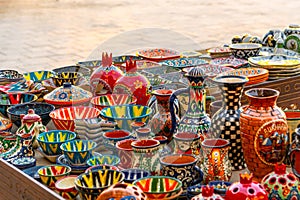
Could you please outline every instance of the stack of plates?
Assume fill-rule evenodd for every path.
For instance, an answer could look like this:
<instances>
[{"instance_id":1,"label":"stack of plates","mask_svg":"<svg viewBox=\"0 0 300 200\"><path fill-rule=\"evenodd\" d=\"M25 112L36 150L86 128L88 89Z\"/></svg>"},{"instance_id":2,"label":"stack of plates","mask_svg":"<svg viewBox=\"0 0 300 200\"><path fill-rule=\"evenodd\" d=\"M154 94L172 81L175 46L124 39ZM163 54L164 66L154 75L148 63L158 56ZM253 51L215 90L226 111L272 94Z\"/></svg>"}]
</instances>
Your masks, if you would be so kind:
<instances>
[{"instance_id":1,"label":"stack of plates","mask_svg":"<svg viewBox=\"0 0 300 200\"><path fill-rule=\"evenodd\" d=\"M269 56L275 54L275 48L271 47L261 47L259 55L262 56ZM299 53L296 52L288 49L282 49L282 51L283 52L279 53L287 56L297 57L300 57Z\"/></svg>"},{"instance_id":2,"label":"stack of plates","mask_svg":"<svg viewBox=\"0 0 300 200\"><path fill-rule=\"evenodd\" d=\"M300 75L300 60L299 58L282 55L270 55L272 56L267 56L253 57L249 58L248 61L251 66L261 68L267 69L269 72L269 79L267 80L275 80L282 79L295 76Z\"/></svg>"},{"instance_id":3,"label":"stack of plates","mask_svg":"<svg viewBox=\"0 0 300 200\"><path fill-rule=\"evenodd\" d=\"M215 48L211 48L207 50L207 51L211 57L212 58L227 57L231 55L231 51L229 47L213 47Z\"/></svg>"}]
</instances>

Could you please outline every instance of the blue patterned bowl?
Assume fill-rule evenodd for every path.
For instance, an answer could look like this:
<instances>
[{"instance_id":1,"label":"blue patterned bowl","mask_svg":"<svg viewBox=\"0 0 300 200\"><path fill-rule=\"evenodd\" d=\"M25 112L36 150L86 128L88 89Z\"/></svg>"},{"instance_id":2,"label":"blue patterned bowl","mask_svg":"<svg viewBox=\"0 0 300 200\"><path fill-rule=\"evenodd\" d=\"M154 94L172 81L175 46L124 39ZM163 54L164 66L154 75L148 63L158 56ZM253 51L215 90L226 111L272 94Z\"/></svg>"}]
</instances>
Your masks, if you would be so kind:
<instances>
[{"instance_id":1,"label":"blue patterned bowl","mask_svg":"<svg viewBox=\"0 0 300 200\"><path fill-rule=\"evenodd\" d=\"M83 199L96 200L99 195L106 189L112 185L119 183L121 183L124 179L124 175L122 172L114 170L100 170L96 171L87 173L84 173L78 176L75 180L75 187L79 192L81 199Z\"/></svg>"},{"instance_id":2,"label":"blue patterned bowl","mask_svg":"<svg viewBox=\"0 0 300 200\"><path fill-rule=\"evenodd\" d=\"M62 144L61 143L60 149L62 150L65 157L72 165L86 165L87 160L91 158L92 157L93 149L95 149L97 145L96 142L89 140L73 140L71 141L66 142Z\"/></svg>"},{"instance_id":3,"label":"blue patterned bowl","mask_svg":"<svg viewBox=\"0 0 300 200\"><path fill-rule=\"evenodd\" d=\"M100 155L102 156L98 156L90 158L87 162L87 165L92 166L101 165L105 164L108 165L117 166L120 162L120 158L118 156L112 155Z\"/></svg>"},{"instance_id":4,"label":"blue patterned bowl","mask_svg":"<svg viewBox=\"0 0 300 200\"><path fill-rule=\"evenodd\" d=\"M146 177L151 175L152 174L148 171L136 168L136 169L134 168L130 168L132 169L125 169L120 171L123 172L125 176L124 182L128 183L132 183L138 179Z\"/></svg>"},{"instance_id":5,"label":"blue patterned bowl","mask_svg":"<svg viewBox=\"0 0 300 200\"><path fill-rule=\"evenodd\" d=\"M42 70L38 71L28 72L23 74L24 78L28 81L31 80L35 82L40 82L44 80L46 80L52 78L54 75L55 77L55 72L51 71Z\"/></svg>"},{"instance_id":6,"label":"blue patterned bowl","mask_svg":"<svg viewBox=\"0 0 300 200\"><path fill-rule=\"evenodd\" d=\"M29 109L32 109L36 112L34 113L38 115L41 117L43 125L47 125L51 119L49 115L49 113L55 110L55 106L51 105L52 104L36 102L35 103L31 103L16 105L12 106L7 109L7 112L8 116L13 123L18 127L22 126L21 125L21 120L20 115L23 114L27 114Z\"/></svg>"},{"instance_id":7,"label":"blue patterned bowl","mask_svg":"<svg viewBox=\"0 0 300 200\"><path fill-rule=\"evenodd\" d=\"M37 138L37 140L44 153L48 155L58 155L62 153L60 146L62 143L70 141L75 139L76 137L76 133L70 131L64 130L51 130L51 131L40 133Z\"/></svg>"},{"instance_id":8,"label":"blue patterned bowl","mask_svg":"<svg viewBox=\"0 0 300 200\"><path fill-rule=\"evenodd\" d=\"M39 98L37 96L33 94L21 93L16 93L12 94L0 94L0 112L6 117L8 117L7 110L10 106L17 105L25 104L26 103L30 103L35 101Z\"/></svg>"},{"instance_id":9,"label":"blue patterned bowl","mask_svg":"<svg viewBox=\"0 0 300 200\"><path fill-rule=\"evenodd\" d=\"M130 131L132 130L132 128L130 124L134 121L141 121L147 123L152 112L151 108L147 106L137 105L124 105L120 106L112 106L102 109L100 112L101 117L108 120L108 121L112 121L117 123L118 128L123 129Z\"/></svg>"}]
</instances>

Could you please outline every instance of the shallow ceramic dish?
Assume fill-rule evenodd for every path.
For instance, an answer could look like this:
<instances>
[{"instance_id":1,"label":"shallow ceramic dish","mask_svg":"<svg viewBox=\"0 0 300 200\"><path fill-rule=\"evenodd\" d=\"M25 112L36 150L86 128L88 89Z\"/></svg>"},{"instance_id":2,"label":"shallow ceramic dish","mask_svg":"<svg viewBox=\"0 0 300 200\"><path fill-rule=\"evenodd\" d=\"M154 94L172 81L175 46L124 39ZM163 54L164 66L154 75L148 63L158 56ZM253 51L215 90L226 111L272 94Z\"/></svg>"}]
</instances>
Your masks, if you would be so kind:
<instances>
[{"instance_id":1,"label":"shallow ceramic dish","mask_svg":"<svg viewBox=\"0 0 300 200\"><path fill-rule=\"evenodd\" d=\"M36 138L41 148L45 154L50 155L58 155L62 153L60 147L61 144L75 139L76 138L76 134L77 133L66 130L49 130L51 131L40 133Z\"/></svg>"},{"instance_id":2,"label":"shallow ceramic dish","mask_svg":"<svg viewBox=\"0 0 300 200\"><path fill-rule=\"evenodd\" d=\"M198 57L202 55L202 53L195 51L182 51L184 52L180 52L181 57L189 58L194 57Z\"/></svg>"},{"instance_id":3,"label":"shallow ceramic dish","mask_svg":"<svg viewBox=\"0 0 300 200\"><path fill-rule=\"evenodd\" d=\"M261 47L259 55L264 56L269 56L275 54L275 52L274 54L275 48L271 47ZM291 50L286 49L282 49L282 53L281 54L288 56L294 57L298 57L300 56L299 53L296 52Z\"/></svg>"},{"instance_id":4,"label":"shallow ceramic dish","mask_svg":"<svg viewBox=\"0 0 300 200\"><path fill-rule=\"evenodd\" d=\"M65 156L66 159L73 165L85 165L88 159L91 159L89 158L93 157L93 151L96 147L97 145L94 141L88 140L71 140L73 141L64 142L60 147L60 148Z\"/></svg>"},{"instance_id":5,"label":"shallow ceramic dish","mask_svg":"<svg viewBox=\"0 0 300 200\"><path fill-rule=\"evenodd\" d=\"M175 178L166 176L149 176L147 177L141 178L133 182L133 185L135 185L139 187L147 196L149 198L155 199L159 199L171 197L175 195L182 189L182 185L181 181Z\"/></svg>"},{"instance_id":6,"label":"shallow ceramic dish","mask_svg":"<svg viewBox=\"0 0 300 200\"><path fill-rule=\"evenodd\" d=\"M59 180L55 183L55 188L64 199L75 199L78 194L78 192L75 187L75 183L74 183L77 176L73 175L69 175L71 176L67 176Z\"/></svg>"},{"instance_id":7,"label":"shallow ceramic dish","mask_svg":"<svg viewBox=\"0 0 300 200\"><path fill-rule=\"evenodd\" d=\"M141 121L147 123L152 112L151 108L147 106L137 105L124 105L122 106L112 106L105 108L100 111L100 114L103 119L107 119L109 121L117 122L117 124L118 128L131 131L132 129L130 125L133 121Z\"/></svg>"},{"instance_id":8,"label":"shallow ceramic dish","mask_svg":"<svg viewBox=\"0 0 300 200\"><path fill-rule=\"evenodd\" d=\"M231 51L233 56L240 59L247 59L251 57L255 57L259 55L260 49L262 46L261 44L255 43L235 43L237 44L233 44L229 45Z\"/></svg>"},{"instance_id":9,"label":"shallow ceramic dish","mask_svg":"<svg viewBox=\"0 0 300 200\"><path fill-rule=\"evenodd\" d=\"M52 77L53 83L58 87L62 86L64 82L65 83L68 82L72 84L73 85L78 85L79 80L83 75L81 73L75 72L60 72L62 73L57 73L56 75Z\"/></svg>"},{"instance_id":10,"label":"shallow ceramic dish","mask_svg":"<svg viewBox=\"0 0 300 200\"><path fill-rule=\"evenodd\" d=\"M38 171L38 173L40 177L42 183L46 185L50 188L54 189L55 187L55 182L70 174L71 170L72 169L68 166L64 165L47 165L49 166L41 167Z\"/></svg>"},{"instance_id":11,"label":"shallow ceramic dish","mask_svg":"<svg viewBox=\"0 0 300 200\"><path fill-rule=\"evenodd\" d=\"M75 180L75 186L79 193L82 199L97 199L98 196L106 189L111 186L115 184L120 183L124 180L124 175L122 172L113 170L98 170L98 171L86 173L79 175Z\"/></svg>"},{"instance_id":12,"label":"shallow ceramic dish","mask_svg":"<svg viewBox=\"0 0 300 200\"><path fill-rule=\"evenodd\" d=\"M10 70L6 69L8 70L0 70L0 85L6 84L12 82L17 82L25 79L24 78L23 74L20 74L18 71L14 70Z\"/></svg>"},{"instance_id":13,"label":"shallow ceramic dish","mask_svg":"<svg viewBox=\"0 0 300 200\"><path fill-rule=\"evenodd\" d=\"M139 179L142 178L146 177L151 175L152 174L148 171L141 169L133 168L129 168L131 169L126 169L120 170L124 173L125 179L124 177L124 182L129 183L130 183L130 184Z\"/></svg>"},{"instance_id":14,"label":"shallow ceramic dish","mask_svg":"<svg viewBox=\"0 0 300 200\"><path fill-rule=\"evenodd\" d=\"M180 57L180 52L174 50L162 48L157 48L153 49L147 49L139 51L137 53L138 56L151 60L158 61L166 60L171 59L175 59Z\"/></svg>"},{"instance_id":15,"label":"shallow ceramic dish","mask_svg":"<svg viewBox=\"0 0 300 200\"><path fill-rule=\"evenodd\" d=\"M100 170L104 170L109 169L119 171L119 168L115 166L111 165L103 164L98 165L89 167L85 170L85 173L87 173Z\"/></svg>"},{"instance_id":16,"label":"shallow ceramic dish","mask_svg":"<svg viewBox=\"0 0 300 200\"><path fill-rule=\"evenodd\" d=\"M21 93L16 93L14 94L0 94L0 112L6 117L8 117L7 113L7 109L11 106L15 105L19 105L33 102L37 100L37 96L33 94Z\"/></svg>"},{"instance_id":17,"label":"shallow ceramic dish","mask_svg":"<svg viewBox=\"0 0 300 200\"><path fill-rule=\"evenodd\" d=\"M207 61L204 60L199 58L179 58L177 59L167 60L160 62L162 65L166 65L170 67L178 68L179 69L188 67L192 67L202 65L207 64Z\"/></svg>"},{"instance_id":18,"label":"shallow ceramic dish","mask_svg":"<svg viewBox=\"0 0 300 200\"><path fill-rule=\"evenodd\" d=\"M228 66L226 67L238 68L242 67L248 64L247 60L241 59L236 58L232 56L228 57L226 57L216 58L210 61L210 64L215 65Z\"/></svg>"},{"instance_id":19,"label":"shallow ceramic dish","mask_svg":"<svg viewBox=\"0 0 300 200\"><path fill-rule=\"evenodd\" d=\"M257 66L260 66L267 69L272 68L280 67L284 67L288 68L298 66L296 65L300 65L300 59L293 57L282 55L273 55L269 56L266 56L252 57L248 59L249 63Z\"/></svg>"},{"instance_id":20,"label":"shallow ceramic dish","mask_svg":"<svg viewBox=\"0 0 300 200\"><path fill-rule=\"evenodd\" d=\"M20 169L24 169L28 168L33 167L36 165L36 159L32 157L20 157L15 159L14 158L11 162L11 164L12 164L16 167Z\"/></svg>"},{"instance_id":21,"label":"shallow ceramic dish","mask_svg":"<svg viewBox=\"0 0 300 200\"><path fill-rule=\"evenodd\" d=\"M201 184L195 184L197 185L190 186L187 188L187 192L186 193L187 197L191 199L193 197L200 194L203 186L204 186L204 185L200 183Z\"/></svg>"},{"instance_id":22,"label":"shallow ceramic dish","mask_svg":"<svg viewBox=\"0 0 300 200\"><path fill-rule=\"evenodd\" d=\"M71 107L66 107L57 109L51 112L50 112L49 116L50 116L56 128L60 130L67 130L74 131L75 129L75 124L74 120L85 120L89 119L96 118L100 115L100 111L98 109L90 107L84 106L75 106Z\"/></svg>"},{"instance_id":23,"label":"shallow ceramic dish","mask_svg":"<svg viewBox=\"0 0 300 200\"><path fill-rule=\"evenodd\" d=\"M123 140L131 138L131 133L129 131L123 130L110 130L112 131L108 131L104 133L103 132L103 137L106 141L106 143L108 143L114 146L115 146L117 142Z\"/></svg>"},{"instance_id":24,"label":"shallow ceramic dish","mask_svg":"<svg viewBox=\"0 0 300 200\"><path fill-rule=\"evenodd\" d=\"M161 67L161 63L155 62L156 61L144 60L137 60L136 62L137 68L138 70L142 70L152 68L159 68ZM121 66L123 71L125 71L126 67L126 63L123 63Z\"/></svg>"},{"instance_id":25,"label":"shallow ceramic dish","mask_svg":"<svg viewBox=\"0 0 300 200\"><path fill-rule=\"evenodd\" d=\"M55 72L53 71L42 70L38 71L34 71L25 73L23 73L24 78L28 81L31 80L34 82L41 82L41 81L49 79L55 76Z\"/></svg>"},{"instance_id":26,"label":"shallow ceramic dish","mask_svg":"<svg viewBox=\"0 0 300 200\"><path fill-rule=\"evenodd\" d=\"M226 57L230 56L231 55L231 51L229 47L214 47L207 50L207 51L209 54L211 58Z\"/></svg>"},{"instance_id":27,"label":"shallow ceramic dish","mask_svg":"<svg viewBox=\"0 0 300 200\"><path fill-rule=\"evenodd\" d=\"M101 110L106 107L117 105L135 104L137 100L138 99L134 96L132 96L125 94L108 94L106 95L93 97L90 102L94 107L99 109L100 110Z\"/></svg>"},{"instance_id":28,"label":"shallow ceramic dish","mask_svg":"<svg viewBox=\"0 0 300 200\"><path fill-rule=\"evenodd\" d=\"M36 112L34 113L38 115L41 117L43 125L47 125L51 119L49 115L49 113L56 109L55 108L53 105L46 103L42 103L36 102L34 103L29 103L25 104L17 105L12 106L7 109L8 116L14 124L18 127L22 126L21 125L21 120L20 115L23 114L27 114L29 109L32 109Z\"/></svg>"},{"instance_id":29,"label":"shallow ceramic dish","mask_svg":"<svg viewBox=\"0 0 300 200\"><path fill-rule=\"evenodd\" d=\"M98 156L95 156L87 160L87 165L91 166L104 165L108 165L117 166L120 162L120 158L118 156L114 155L102 155Z\"/></svg>"}]
</instances>

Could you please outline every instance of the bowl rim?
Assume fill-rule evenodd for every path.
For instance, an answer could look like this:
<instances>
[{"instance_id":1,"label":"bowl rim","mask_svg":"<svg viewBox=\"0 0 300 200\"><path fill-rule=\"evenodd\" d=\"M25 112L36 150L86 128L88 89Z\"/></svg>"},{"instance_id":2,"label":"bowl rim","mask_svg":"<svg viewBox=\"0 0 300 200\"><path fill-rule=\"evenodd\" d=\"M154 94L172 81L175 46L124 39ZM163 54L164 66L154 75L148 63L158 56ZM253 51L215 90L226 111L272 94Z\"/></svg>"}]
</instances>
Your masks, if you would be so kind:
<instances>
[{"instance_id":1,"label":"bowl rim","mask_svg":"<svg viewBox=\"0 0 300 200\"><path fill-rule=\"evenodd\" d=\"M40 133L36 138L38 142L40 142L48 144L54 144L58 143L56 144L67 142L75 139L77 135L76 133L68 130L48 130L50 131ZM70 136L74 136L70 139L68 139L64 141L57 141L53 142L49 141L43 141L39 138L47 134L49 134L53 132L66 132L70 134L72 135Z\"/></svg>"},{"instance_id":2,"label":"bowl rim","mask_svg":"<svg viewBox=\"0 0 300 200\"><path fill-rule=\"evenodd\" d=\"M253 43L247 42L249 43L240 43L230 44L229 47L230 49L239 50L248 50L259 49L263 46L262 45L257 43Z\"/></svg>"},{"instance_id":3,"label":"bowl rim","mask_svg":"<svg viewBox=\"0 0 300 200\"><path fill-rule=\"evenodd\" d=\"M91 140L86 140L76 139L74 140L70 140L72 141L65 142L60 145L60 148L63 152L74 153L82 152L91 151L97 147L97 143L95 141ZM79 141L86 142L84 143L89 142L93 144L93 145L90 149L78 151L71 150L70 152L70 150L66 150L63 148L66 144L67 143L74 142L78 141L77 142Z\"/></svg>"},{"instance_id":4,"label":"bowl rim","mask_svg":"<svg viewBox=\"0 0 300 200\"><path fill-rule=\"evenodd\" d=\"M103 98L107 98L107 96L119 96L117 95L127 96L129 98L130 96L131 100L129 103L121 104L117 104L119 105L126 105L135 104L137 102L137 98L135 96L127 94L118 94L114 93L112 94L108 94L99 96L95 96L91 98L90 102L93 106L97 106L108 107L113 105L110 105L100 104L96 102L97 100ZM116 104L112 104L115 105L116 105Z\"/></svg>"},{"instance_id":5,"label":"bowl rim","mask_svg":"<svg viewBox=\"0 0 300 200\"><path fill-rule=\"evenodd\" d=\"M55 106L51 104L44 102L29 102L31 103L18 104L14 104L14 105L9 107L8 109L7 107L7 113L15 116L19 116L22 114L16 114L11 111L14 108L24 106L37 104L40 105L44 105L49 106L49 108L51 107L50 111L44 112L43 111L40 115L39 113L40 117L42 115L46 115L55 110ZM28 109L32 109L34 108L30 108Z\"/></svg>"},{"instance_id":6,"label":"bowl rim","mask_svg":"<svg viewBox=\"0 0 300 200\"><path fill-rule=\"evenodd\" d=\"M117 129L113 130L105 131L102 136L106 139L111 140L116 140L125 139L129 139L132 135L132 133L124 129ZM129 135L127 135L123 137L119 137L113 138L114 137L109 137L105 134L111 133L112 132L124 132Z\"/></svg>"},{"instance_id":7,"label":"bowl rim","mask_svg":"<svg viewBox=\"0 0 300 200\"><path fill-rule=\"evenodd\" d=\"M52 165L47 165L42 167L38 169L37 174L38 172L39 176L50 177L56 177L65 176L66 174L70 174L72 170L70 166L64 165L54 164L50 164ZM53 166L58 167L65 167L67 170L65 173L57 175L48 175L42 174L39 172L43 169L48 168Z\"/></svg>"},{"instance_id":8,"label":"bowl rim","mask_svg":"<svg viewBox=\"0 0 300 200\"><path fill-rule=\"evenodd\" d=\"M147 179L159 178L160 179L164 178L171 179L177 182L178 182L179 186L178 186L173 190L168 191L164 192L155 192L145 191L140 188L144 193L151 194L165 194L174 192L181 189L182 187L182 182L178 179L173 177L167 176L148 176L141 178L134 181L132 184L138 187L137 183L142 180Z\"/></svg>"},{"instance_id":9,"label":"bowl rim","mask_svg":"<svg viewBox=\"0 0 300 200\"><path fill-rule=\"evenodd\" d=\"M17 95L22 95L20 96L25 95L31 96L34 98L30 101L21 103L13 104L0 104L0 106L10 106L17 105L21 105L29 103L33 103L34 102L38 99L37 95L29 93L26 93L18 92L16 93L6 94L4 93L0 94L0 98L2 96L7 96L16 94ZM7 112L7 109L6 110Z\"/></svg>"},{"instance_id":10,"label":"bowl rim","mask_svg":"<svg viewBox=\"0 0 300 200\"><path fill-rule=\"evenodd\" d=\"M73 189L77 191L75 188L75 184L74 182L78 175L69 175L67 176L66 176L62 178L55 182L55 187L58 191L63 192L69 192L73 191ZM67 179L74 179L73 184L73 186L71 186L63 188L59 187L59 185L61 182L66 180Z\"/></svg>"},{"instance_id":11,"label":"bowl rim","mask_svg":"<svg viewBox=\"0 0 300 200\"><path fill-rule=\"evenodd\" d=\"M117 166L120 162L121 160L119 156L106 154L104 154L100 155L94 156L88 159L86 163L88 163L86 164L90 166L90 167L99 165L100 164L94 165L93 165L89 162L91 162L91 160L100 158L105 157L111 157L116 158L117 161L113 163L116 163L114 164L107 164L105 165Z\"/></svg>"},{"instance_id":12,"label":"bowl rim","mask_svg":"<svg viewBox=\"0 0 300 200\"><path fill-rule=\"evenodd\" d=\"M87 108L93 110L94 110L98 113L97 116L86 118L78 118L77 120L81 120L88 119L98 118L100 114L101 111L98 109L93 107L85 106L69 106L67 107L62 107L54 110L49 113L49 115L51 118L51 119L67 121L72 121L76 120L76 119L77 118L71 119L67 119L56 117L57 116L56 113L60 111L71 110L71 112L74 113L74 109L76 108L80 109L78 108ZM73 108L73 112L72 111Z\"/></svg>"},{"instance_id":13,"label":"bowl rim","mask_svg":"<svg viewBox=\"0 0 300 200\"><path fill-rule=\"evenodd\" d=\"M84 173L88 173L94 171L101 170L104 168L100 169L95 169L98 167L105 167L103 166L110 167L107 169L117 170L115 171L120 171L120 169L116 166L105 164L101 164L99 165L89 166L84 172Z\"/></svg>"}]
</instances>

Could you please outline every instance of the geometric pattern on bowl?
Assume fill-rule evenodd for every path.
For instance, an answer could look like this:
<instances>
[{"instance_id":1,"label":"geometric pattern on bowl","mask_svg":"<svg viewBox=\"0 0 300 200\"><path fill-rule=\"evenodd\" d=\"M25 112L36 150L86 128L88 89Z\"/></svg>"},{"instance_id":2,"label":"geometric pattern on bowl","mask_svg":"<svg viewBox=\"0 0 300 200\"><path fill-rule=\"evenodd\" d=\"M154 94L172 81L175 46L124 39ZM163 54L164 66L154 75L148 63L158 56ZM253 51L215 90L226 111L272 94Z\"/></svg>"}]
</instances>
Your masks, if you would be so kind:
<instances>
[{"instance_id":1,"label":"geometric pattern on bowl","mask_svg":"<svg viewBox=\"0 0 300 200\"><path fill-rule=\"evenodd\" d=\"M21 125L21 120L20 115L23 114L27 114L29 109L33 109L35 112L35 114L39 115L42 119L42 123L46 126L51 119L49 115L49 113L56 109L55 108L53 105L46 103L34 102L36 103L29 103L18 105L14 105L10 107L7 109L7 113L12 122L18 127L22 126Z\"/></svg>"},{"instance_id":2,"label":"geometric pattern on bowl","mask_svg":"<svg viewBox=\"0 0 300 200\"><path fill-rule=\"evenodd\" d=\"M60 72L62 73L58 73L53 77L52 78L52 79L55 85L58 87L62 86L65 82L69 82L73 85L77 85L79 78L83 76L81 73L73 72Z\"/></svg>"},{"instance_id":3,"label":"geometric pattern on bowl","mask_svg":"<svg viewBox=\"0 0 300 200\"><path fill-rule=\"evenodd\" d=\"M55 72L51 71L43 70L45 71L41 70L40 71L36 71L28 72L23 74L24 78L28 81L31 80L35 82L40 82L44 80L48 79L54 76L55 74Z\"/></svg>"},{"instance_id":4,"label":"geometric pattern on bowl","mask_svg":"<svg viewBox=\"0 0 300 200\"><path fill-rule=\"evenodd\" d=\"M0 112L6 117L8 117L7 112L7 108L13 105L18 105L22 104L29 103L33 102L37 100L37 96L33 94L21 93L17 93L13 94L0 94Z\"/></svg>"},{"instance_id":5,"label":"geometric pattern on bowl","mask_svg":"<svg viewBox=\"0 0 300 200\"><path fill-rule=\"evenodd\" d=\"M181 68L196 66L207 64L207 61L204 60L199 58L179 58L177 59L167 60L159 63L165 65L172 67L180 69Z\"/></svg>"},{"instance_id":6,"label":"geometric pattern on bowl","mask_svg":"<svg viewBox=\"0 0 300 200\"><path fill-rule=\"evenodd\" d=\"M248 64L248 61L243 59L239 59L232 56L228 57L222 57L213 59L208 63L214 65L228 66L234 68L239 68Z\"/></svg>"},{"instance_id":7,"label":"geometric pattern on bowl","mask_svg":"<svg viewBox=\"0 0 300 200\"><path fill-rule=\"evenodd\" d=\"M124 182L131 183L141 178L143 178L151 175L152 174L148 171L142 169L134 168L136 169L133 168L129 169L120 170L124 173L125 177Z\"/></svg>"},{"instance_id":8,"label":"geometric pattern on bowl","mask_svg":"<svg viewBox=\"0 0 300 200\"><path fill-rule=\"evenodd\" d=\"M70 131L64 130L51 130L51 131L40 133L37 138L37 140L44 153L48 155L58 155L62 153L60 146L62 143L70 141L75 139L76 137L76 133Z\"/></svg>"},{"instance_id":9,"label":"geometric pattern on bowl","mask_svg":"<svg viewBox=\"0 0 300 200\"><path fill-rule=\"evenodd\" d=\"M84 173L78 176L75 180L75 187L79 192L81 196L82 199L89 199L96 200L99 195L102 192L107 188L114 184L121 183L124 179L124 175L122 172L113 170L100 170L96 171L87 173Z\"/></svg>"},{"instance_id":10,"label":"geometric pattern on bowl","mask_svg":"<svg viewBox=\"0 0 300 200\"><path fill-rule=\"evenodd\" d=\"M57 109L51 112L49 115L51 117L54 124L57 129L74 131L75 129L75 125L74 120L82 120L96 118L99 116L100 112L98 109L90 107L84 106L75 106L73 107L65 107Z\"/></svg>"},{"instance_id":11,"label":"geometric pattern on bowl","mask_svg":"<svg viewBox=\"0 0 300 200\"><path fill-rule=\"evenodd\" d=\"M103 165L108 165L117 166L120 162L120 158L118 156L112 155L103 155L99 156L90 158L87 162L87 165L92 166L101 165L105 164Z\"/></svg>"},{"instance_id":12,"label":"geometric pattern on bowl","mask_svg":"<svg viewBox=\"0 0 300 200\"><path fill-rule=\"evenodd\" d=\"M17 82L23 80L24 80L23 74L20 74L18 71L14 70L0 70L0 80L1 84L3 84L11 82Z\"/></svg>"},{"instance_id":13,"label":"geometric pattern on bowl","mask_svg":"<svg viewBox=\"0 0 300 200\"><path fill-rule=\"evenodd\" d=\"M135 96L131 96L127 94L108 94L106 95L98 96L91 99L91 103L92 105L100 110L101 110L106 107L111 106L117 105L134 104L136 103L137 99Z\"/></svg>"},{"instance_id":14,"label":"geometric pattern on bowl","mask_svg":"<svg viewBox=\"0 0 300 200\"><path fill-rule=\"evenodd\" d=\"M139 56L145 58L149 60L158 61L156 62L164 60L179 58L180 57L180 53L178 51L170 49L160 48L155 48L153 49L147 49L138 51L137 54Z\"/></svg>"},{"instance_id":15,"label":"geometric pattern on bowl","mask_svg":"<svg viewBox=\"0 0 300 200\"><path fill-rule=\"evenodd\" d=\"M63 154L68 161L73 165L86 165L87 160L92 157L93 157L93 151L96 147L97 144L95 142L88 140L73 140L71 141L70 141L63 143L60 147L63 152Z\"/></svg>"},{"instance_id":16,"label":"geometric pattern on bowl","mask_svg":"<svg viewBox=\"0 0 300 200\"><path fill-rule=\"evenodd\" d=\"M261 44L253 43L236 43L238 44L233 44L229 45L231 51L233 56L240 59L248 59L250 57L254 57L259 55L260 49L262 46Z\"/></svg>"},{"instance_id":17,"label":"geometric pattern on bowl","mask_svg":"<svg viewBox=\"0 0 300 200\"><path fill-rule=\"evenodd\" d=\"M158 198L160 198L158 199L170 197L176 194L181 190L182 186L182 182L179 180L175 178L166 176L149 176L137 180L133 182L133 185L135 185L142 189L142 191L146 194L148 198L154 198L152 199Z\"/></svg>"},{"instance_id":18,"label":"geometric pattern on bowl","mask_svg":"<svg viewBox=\"0 0 300 200\"><path fill-rule=\"evenodd\" d=\"M38 172L38 173L43 184L44 184L51 188L55 188L55 182L66 176L70 174L71 170L72 169L68 166L62 165L48 165L50 166L45 166L39 169Z\"/></svg>"},{"instance_id":19,"label":"geometric pattern on bowl","mask_svg":"<svg viewBox=\"0 0 300 200\"><path fill-rule=\"evenodd\" d=\"M139 121L147 123L152 112L152 110L150 107L141 105L125 105L121 106L112 106L102 109L100 112L101 117L108 120L108 121L112 121L117 122L117 124L118 128L127 130L131 131L132 129L130 124L134 121Z\"/></svg>"},{"instance_id":20,"label":"geometric pattern on bowl","mask_svg":"<svg viewBox=\"0 0 300 200\"><path fill-rule=\"evenodd\" d=\"M119 171L119 168L115 166L103 164L104 165L100 165L92 166L90 167L85 170L85 173L94 172L92 171L104 170L109 169Z\"/></svg>"},{"instance_id":21,"label":"geometric pattern on bowl","mask_svg":"<svg viewBox=\"0 0 300 200\"><path fill-rule=\"evenodd\" d=\"M76 175L69 175L71 176L67 176L59 180L55 183L55 187L58 192L59 192L60 196L61 196L65 199L75 199L78 194L78 192L75 188L75 184L74 182L77 177Z\"/></svg>"}]
</instances>

